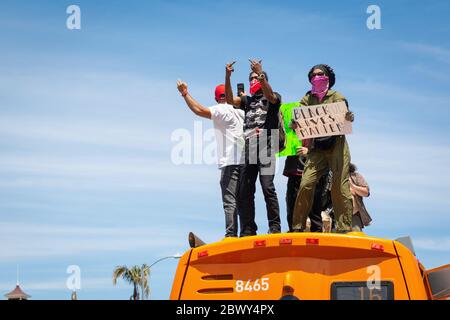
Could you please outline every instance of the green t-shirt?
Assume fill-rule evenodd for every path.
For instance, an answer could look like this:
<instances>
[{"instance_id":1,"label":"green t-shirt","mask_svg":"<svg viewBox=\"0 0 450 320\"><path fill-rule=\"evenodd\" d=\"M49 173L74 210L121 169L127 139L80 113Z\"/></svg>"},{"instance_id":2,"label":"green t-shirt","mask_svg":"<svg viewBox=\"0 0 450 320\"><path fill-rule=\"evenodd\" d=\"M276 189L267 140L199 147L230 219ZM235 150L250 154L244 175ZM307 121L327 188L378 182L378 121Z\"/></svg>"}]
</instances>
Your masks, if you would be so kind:
<instances>
[{"instance_id":1,"label":"green t-shirt","mask_svg":"<svg viewBox=\"0 0 450 320\"><path fill-rule=\"evenodd\" d=\"M285 103L280 106L280 110L283 120L285 130L286 134L286 145L285 149L277 154L278 157L295 156L297 151L297 148L302 146L301 140L299 140L294 130L288 127L290 123L293 118L293 111L292 113L293 108L300 107L300 102L293 102L291 103Z\"/></svg>"}]
</instances>

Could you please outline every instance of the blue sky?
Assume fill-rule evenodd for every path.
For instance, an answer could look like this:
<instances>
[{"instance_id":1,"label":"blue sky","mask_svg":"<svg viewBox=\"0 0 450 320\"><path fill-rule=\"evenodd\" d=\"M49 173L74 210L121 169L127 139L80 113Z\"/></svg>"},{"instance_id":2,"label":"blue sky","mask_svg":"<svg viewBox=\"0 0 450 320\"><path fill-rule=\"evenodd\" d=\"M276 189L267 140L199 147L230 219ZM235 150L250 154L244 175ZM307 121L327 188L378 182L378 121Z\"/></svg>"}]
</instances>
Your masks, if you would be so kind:
<instances>
[{"instance_id":1,"label":"blue sky","mask_svg":"<svg viewBox=\"0 0 450 320\"><path fill-rule=\"evenodd\" d=\"M68 299L71 293L65 288L67 265L79 265L82 273L81 299L128 299L132 288L122 282L115 288L110 281L115 265L148 263L188 249L187 234L192 230L207 242L220 240L225 230L219 187L219 172L214 164L174 165L171 160L172 134L176 129L186 129L193 133L195 119L175 89L177 78L187 81L192 95L205 105L213 105L213 86L224 81L224 66L227 61L238 60L232 82L246 82L249 69L247 58L261 58L273 88L281 94L284 102L297 101L309 88L305 73L316 63L329 63L337 73L336 89L346 96L355 115L354 132L349 138L352 158L371 186L371 197L365 202L375 222L366 231L371 235L390 238L411 235L422 263L429 268L448 263L450 255L449 209L450 115L450 26L447 21L450 3L442 0L425 3L421 1L213 1L1 1L0 14L0 290L4 294L15 286L17 264L23 288L36 299ZM153 267L151 281L152 299L168 299L176 264L176 260L164 260ZM66 29L66 7L75 3L81 7L82 30ZM366 9L371 4L380 5L382 30L368 30ZM287 182L279 170L276 183L282 215L283 230L287 228L284 199ZM258 187L257 196L257 221L260 232L266 232L265 206ZM211 128L211 123L203 121L203 129Z\"/></svg>"}]
</instances>

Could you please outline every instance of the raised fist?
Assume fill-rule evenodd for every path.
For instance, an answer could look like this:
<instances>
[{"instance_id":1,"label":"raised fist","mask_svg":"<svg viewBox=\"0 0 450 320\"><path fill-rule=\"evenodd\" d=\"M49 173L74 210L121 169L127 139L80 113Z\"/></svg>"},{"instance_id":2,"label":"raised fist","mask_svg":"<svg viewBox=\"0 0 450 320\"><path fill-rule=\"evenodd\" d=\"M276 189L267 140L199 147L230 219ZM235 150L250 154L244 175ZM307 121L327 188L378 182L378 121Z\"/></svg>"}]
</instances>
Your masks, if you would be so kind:
<instances>
[{"instance_id":1,"label":"raised fist","mask_svg":"<svg viewBox=\"0 0 450 320\"><path fill-rule=\"evenodd\" d=\"M235 61L231 63L228 63L226 66L226 75L229 76L230 76L233 71L234 73L234 69L233 65L237 62Z\"/></svg>"},{"instance_id":2,"label":"raised fist","mask_svg":"<svg viewBox=\"0 0 450 320\"><path fill-rule=\"evenodd\" d=\"M187 88L188 88L187 84L179 79L178 79L177 83L177 87L178 91L182 94L186 92L187 92Z\"/></svg>"}]
</instances>

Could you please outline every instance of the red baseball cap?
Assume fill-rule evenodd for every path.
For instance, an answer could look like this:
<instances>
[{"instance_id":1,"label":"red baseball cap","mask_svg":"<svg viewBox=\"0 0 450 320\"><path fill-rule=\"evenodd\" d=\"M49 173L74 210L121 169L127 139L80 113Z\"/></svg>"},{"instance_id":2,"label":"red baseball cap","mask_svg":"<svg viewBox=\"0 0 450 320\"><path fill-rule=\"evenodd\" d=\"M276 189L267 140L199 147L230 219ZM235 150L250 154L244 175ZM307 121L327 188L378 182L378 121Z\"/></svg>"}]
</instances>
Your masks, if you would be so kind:
<instances>
[{"instance_id":1,"label":"red baseball cap","mask_svg":"<svg viewBox=\"0 0 450 320\"><path fill-rule=\"evenodd\" d=\"M220 100L225 94L225 85L223 84L218 85L215 89L215 98L216 100Z\"/></svg>"}]
</instances>

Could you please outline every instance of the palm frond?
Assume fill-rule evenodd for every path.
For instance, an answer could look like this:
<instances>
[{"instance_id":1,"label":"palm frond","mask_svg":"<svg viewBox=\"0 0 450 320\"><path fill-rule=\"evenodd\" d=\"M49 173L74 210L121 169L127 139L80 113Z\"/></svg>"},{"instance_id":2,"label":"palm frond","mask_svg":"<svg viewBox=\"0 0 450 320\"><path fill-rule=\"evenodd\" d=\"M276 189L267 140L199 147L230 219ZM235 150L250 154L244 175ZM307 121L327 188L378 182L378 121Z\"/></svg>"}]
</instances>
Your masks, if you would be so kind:
<instances>
[{"instance_id":1,"label":"palm frond","mask_svg":"<svg viewBox=\"0 0 450 320\"><path fill-rule=\"evenodd\" d=\"M121 277L125 279L126 281L126 275L129 271L129 269L125 266L118 266L114 269L113 274L113 284L116 285L117 283L117 279Z\"/></svg>"},{"instance_id":2,"label":"palm frond","mask_svg":"<svg viewBox=\"0 0 450 320\"><path fill-rule=\"evenodd\" d=\"M129 268L126 266L118 266L114 269L113 274L113 284L116 285L117 283L117 279L121 277L127 282L133 285L133 294L131 298L138 298L141 291L143 291L144 298L148 298L150 294L149 278L150 274L150 268L146 263L140 266L136 265ZM140 290L136 289L140 286Z\"/></svg>"}]
</instances>

